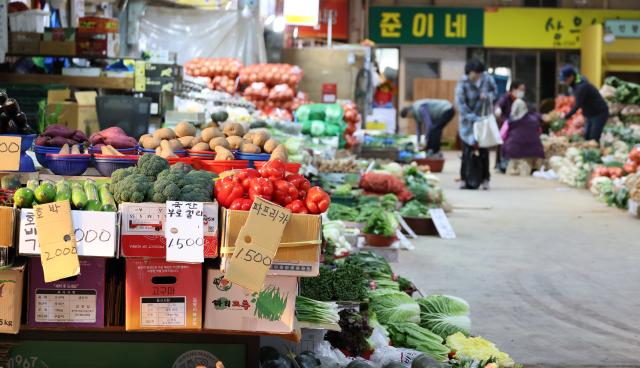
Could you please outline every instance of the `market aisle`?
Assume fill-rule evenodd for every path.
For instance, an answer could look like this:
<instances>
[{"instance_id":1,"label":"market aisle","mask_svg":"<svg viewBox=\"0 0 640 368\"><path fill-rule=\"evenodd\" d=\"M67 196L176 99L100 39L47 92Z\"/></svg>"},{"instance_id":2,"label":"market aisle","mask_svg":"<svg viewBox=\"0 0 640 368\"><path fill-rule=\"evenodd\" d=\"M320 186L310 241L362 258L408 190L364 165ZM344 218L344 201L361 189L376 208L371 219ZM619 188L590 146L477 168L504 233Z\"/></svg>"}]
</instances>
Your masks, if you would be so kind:
<instances>
[{"instance_id":1,"label":"market aisle","mask_svg":"<svg viewBox=\"0 0 640 368\"><path fill-rule=\"evenodd\" d=\"M571 367L576 366L640 366L640 245L640 221L617 209L608 208L594 199L588 191L567 188L561 184L538 179L493 175L492 191L460 191L453 180L459 167L457 155L449 154L444 173L440 175L446 195L456 208L450 219L459 239L447 241L432 237L421 237L416 243L416 251L401 253L398 270L417 283L418 288L425 293L443 293L462 297L471 304L473 333L489 338L518 362L530 365Z\"/></svg>"}]
</instances>

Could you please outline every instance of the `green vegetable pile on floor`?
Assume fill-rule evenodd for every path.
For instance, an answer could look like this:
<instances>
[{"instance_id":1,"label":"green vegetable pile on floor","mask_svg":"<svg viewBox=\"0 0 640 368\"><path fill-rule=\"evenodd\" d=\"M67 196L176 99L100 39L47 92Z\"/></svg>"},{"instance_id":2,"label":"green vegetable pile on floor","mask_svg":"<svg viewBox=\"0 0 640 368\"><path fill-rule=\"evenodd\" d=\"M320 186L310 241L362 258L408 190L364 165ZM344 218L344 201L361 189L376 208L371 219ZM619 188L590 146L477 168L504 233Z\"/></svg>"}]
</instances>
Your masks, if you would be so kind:
<instances>
[{"instance_id":1,"label":"green vegetable pile on floor","mask_svg":"<svg viewBox=\"0 0 640 368\"><path fill-rule=\"evenodd\" d=\"M351 207L344 205L336 203L331 203L328 211L327 215L330 220L337 220L354 222L358 217L359 212L355 209Z\"/></svg>"},{"instance_id":2,"label":"green vegetable pile on floor","mask_svg":"<svg viewBox=\"0 0 640 368\"><path fill-rule=\"evenodd\" d=\"M430 218L430 215L428 211L429 207L419 201L414 199L408 202L401 208L399 212L401 216L405 217L426 218Z\"/></svg>"},{"instance_id":3,"label":"green vegetable pile on floor","mask_svg":"<svg viewBox=\"0 0 640 368\"><path fill-rule=\"evenodd\" d=\"M447 346L443 345L443 339L439 336L424 328L414 323L408 323L391 323L387 325L387 329L392 342L396 346L400 346L415 349L430 355L440 361L446 361L450 350Z\"/></svg>"},{"instance_id":4,"label":"green vegetable pile on floor","mask_svg":"<svg viewBox=\"0 0 640 368\"><path fill-rule=\"evenodd\" d=\"M301 278L301 290L300 295L319 301L362 301L366 296L366 291L365 286L366 280L362 268L357 265L343 263L345 264L338 264L335 269L325 265L320 265L319 277L307 278Z\"/></svg>"},{"instance_id":5,"label":"green vegetable pile on floor","mask_svg":"<svg viewBox=\"0 0 640 368\"><path fill-rule=\"evenodd\" d=\"M295 305L296 317L298 321L321 324L337 324L340 318L338 314L338 305L334 302L324 302L315 300L301 296L297 296Z\"/></svg>"},{"instance_id":6,"label":"green vegetable pile on floor","mask_svg":"<svg viewBox=\"0 0 640 368\"><path fill-rule=\"evenodd\" d=\"M467 302L462 299L456 297L443 295L431 295L426 297L417 299L421 311L420 320L420 326L426 328L444 338L454 334L460 332L467 336L470 334L471 325L471 321L469 317L469 306Z\"/></svg>"}]
</instances>

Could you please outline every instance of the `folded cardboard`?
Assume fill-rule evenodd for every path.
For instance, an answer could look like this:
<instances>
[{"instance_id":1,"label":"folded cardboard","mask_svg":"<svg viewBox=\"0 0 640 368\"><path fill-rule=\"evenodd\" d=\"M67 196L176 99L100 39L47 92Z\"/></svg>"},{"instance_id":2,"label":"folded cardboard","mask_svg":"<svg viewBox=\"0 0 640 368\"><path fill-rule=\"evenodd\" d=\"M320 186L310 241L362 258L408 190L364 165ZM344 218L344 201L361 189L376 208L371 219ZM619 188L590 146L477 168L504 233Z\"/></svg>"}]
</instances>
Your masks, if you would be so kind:
<instances>
[{"instance_id":1,"label":"folded cardboard","mask_svg":"<svg viewBox=\"0 0 640 368\"><path fill-rule=\"evenodd\" d=\"M121 254L125 257L135 257L166 258L166 240L164 234L164 228L166 208L165 204L157 203L124 203L118 206L121 214ZM204 215L204 258L216 258L218 254L218 202L208 202L203 205Z\"/></svg>"},{"instance_id":2,"label":"folded cardboard","mask_svg":"<svg viewBox=\"0 0 640 368\"><path fill-rule=\"evenodd\" d=\"M318 276L319 270L321 235L321 217L317 215L293 214L292 215L283 232L280 245L268 274L273 275L308 277ZM234 246L240 230L247 220L248 212L222 209L221 252L224 258L220 266L224 269Z\"/></svg>"},{"instance_id":3,"label":"folded cardboard","mask_svg":"<svg viewBox=\"0 0 640 368\"><path fill-rule=\"evenodd\" d=\"M196 330L201 329L202 321L202 264L169 263L162 260L150 259L126 259L126 271L125 322L126 330L154 330L181 329Z\"/></svg>"},{"instance_id":4,"label":"folded cardboard","mask_svg":"<svg viewBox=\"0 0 640 368\"><path fill-rule=\"evenodd\" d=\"M40 41L39 51L41 55L54 56L74 56L76 52L76 46L74 41Z\"/></svg>"},{"instance_id":5,"label":"folded cardboard","mask_svg":"<svg viewBox=\"0 0 640 368\"><path fill-rule=\"evenodd\" d=\"M106 260L99 258L88 258L80 259L80 275L48 283L45 283L40 257L29 258L29 286L28 325L34 327L89 327L93 328L104 327L105 293L105 270Z\"/></svg>"},{"instance_id":6,"label":"folded cardboard","mask_svg":"<svg viewBox=\"0 0 640 368\"><path fill-rule=\"evenodd\" d=\"M224 274L220 270L208 269L207 276L205 319L204 328L212 330L241 331L275 334L288 334L292 332L294 325L295 301L297 294L297 278L282 276L268 276L265 280L263 289L257 293L252 292L232 283L224 278Z\"/></svg>"},{"instance_id":7,"label":"folded cardboard","mask_svg":"<svg viewBox=\"0 0 640 368\"><path fill-rule=\"evenodd\" d=\"M0 268L0 333L9 333L16 334L19 330L21 321L22 301L24 270L24 264L13 266Z\"/></svg>"},{"instance_id":8,"label":"folded cardboard","mask_svg":"<svg viewBox=\"0 0 640 368\"><path fill-rule=\"evenodd\" d=\"M69 128L83 131L88 136L100 130L98 122L96 107L96 99L97 93L93 91L74 92L74 100L71 99L71 93L67 88L60 90L49 90L47 100L47 116L53 115L57 117L57 124L61 124Z\"/></svg>"},{"instance_id":9,"label":"folded cardboard","mask_svg":"<svg viewBox=\"0 0 640 368\"><path fill-rule=\"evenodd\" d=\"M72 210L72 221L75 229L76 245L78 256L82 256L105 257L110 258L115 256L118 242L117 213L113 212L85 211ZM20 224L18 230L18 249L20 254L27 255L39 255L40 251L35 224L33 209L22 209L20 212Z\"/></svg>"},{"instance_id":10,"label":"folded cardboard","mask_svg":"<svg viewBox=\"0 0 640 368\"><path fill-rule=\"evenodd\" d=\"M0 247L12 247L14 239L14 225L17 212L12 207L0 206Z\"/></svg>"},{"instance_id":11,"label":"folded cardboard","mask_svg":"<svg viewBox=\"0 0 640 368\"><path fill-rule=\"evenodd\" d=\"M14 54L21 55L35 55L39 54L39 44L42 36L40 33L30 32L11 32L9 42L9 52Z\"/></svg>"}]
</instances>

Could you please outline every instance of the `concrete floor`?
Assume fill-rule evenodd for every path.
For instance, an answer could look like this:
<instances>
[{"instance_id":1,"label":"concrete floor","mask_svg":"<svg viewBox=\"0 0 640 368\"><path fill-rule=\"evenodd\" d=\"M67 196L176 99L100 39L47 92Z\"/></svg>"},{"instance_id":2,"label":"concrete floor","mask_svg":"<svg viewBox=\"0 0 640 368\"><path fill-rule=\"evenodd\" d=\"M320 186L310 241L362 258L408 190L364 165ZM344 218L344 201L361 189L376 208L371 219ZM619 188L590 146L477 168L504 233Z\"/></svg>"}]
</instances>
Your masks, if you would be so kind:
<instances>
[{"instance_id":1,"label":"concrete floor","mask_svg":"<svg viewBox=\"0 0 640 368\"><path fill-rule=\"evenodd\" d=\"M568 188L557 182L493 174L491 191L460 191L455 181L460 161L455 153L447 156L445 172L440 175L447 198L455 208L449 219L458 237L454 240L444 240L434 237L422 237L415 242L416 250L401 253L399 263L393 266L399 273L412 279L423 293L442 293L462 297L471 304L473 334L488 338L519 362L527 366L554 367L640 367L640 221L621 210L610 208L596 200L588 191Z\"/></svg>"}]
</instances>

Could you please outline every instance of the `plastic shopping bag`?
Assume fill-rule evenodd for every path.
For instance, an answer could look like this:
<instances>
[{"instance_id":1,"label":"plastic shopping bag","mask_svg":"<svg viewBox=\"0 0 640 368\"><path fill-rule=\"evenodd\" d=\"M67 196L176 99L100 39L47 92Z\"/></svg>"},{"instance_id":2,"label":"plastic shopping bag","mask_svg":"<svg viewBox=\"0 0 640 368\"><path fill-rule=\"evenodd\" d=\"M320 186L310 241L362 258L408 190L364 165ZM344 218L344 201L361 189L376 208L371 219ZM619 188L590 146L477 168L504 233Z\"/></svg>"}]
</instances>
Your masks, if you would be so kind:
<instances>
[{"instance_id":1,"label":"plastic shopping bag","mask_svg":"<svg viewBox=\"0 0 640 368\"><path fill-rule=\"evenodd\" d=\"M475 140L477 141L479 147L484 148L488 148L500 145L503 143L495 116L492 114L481 117L479 120L474 122L473 131Z\"/></svg>"}]
</instances>

